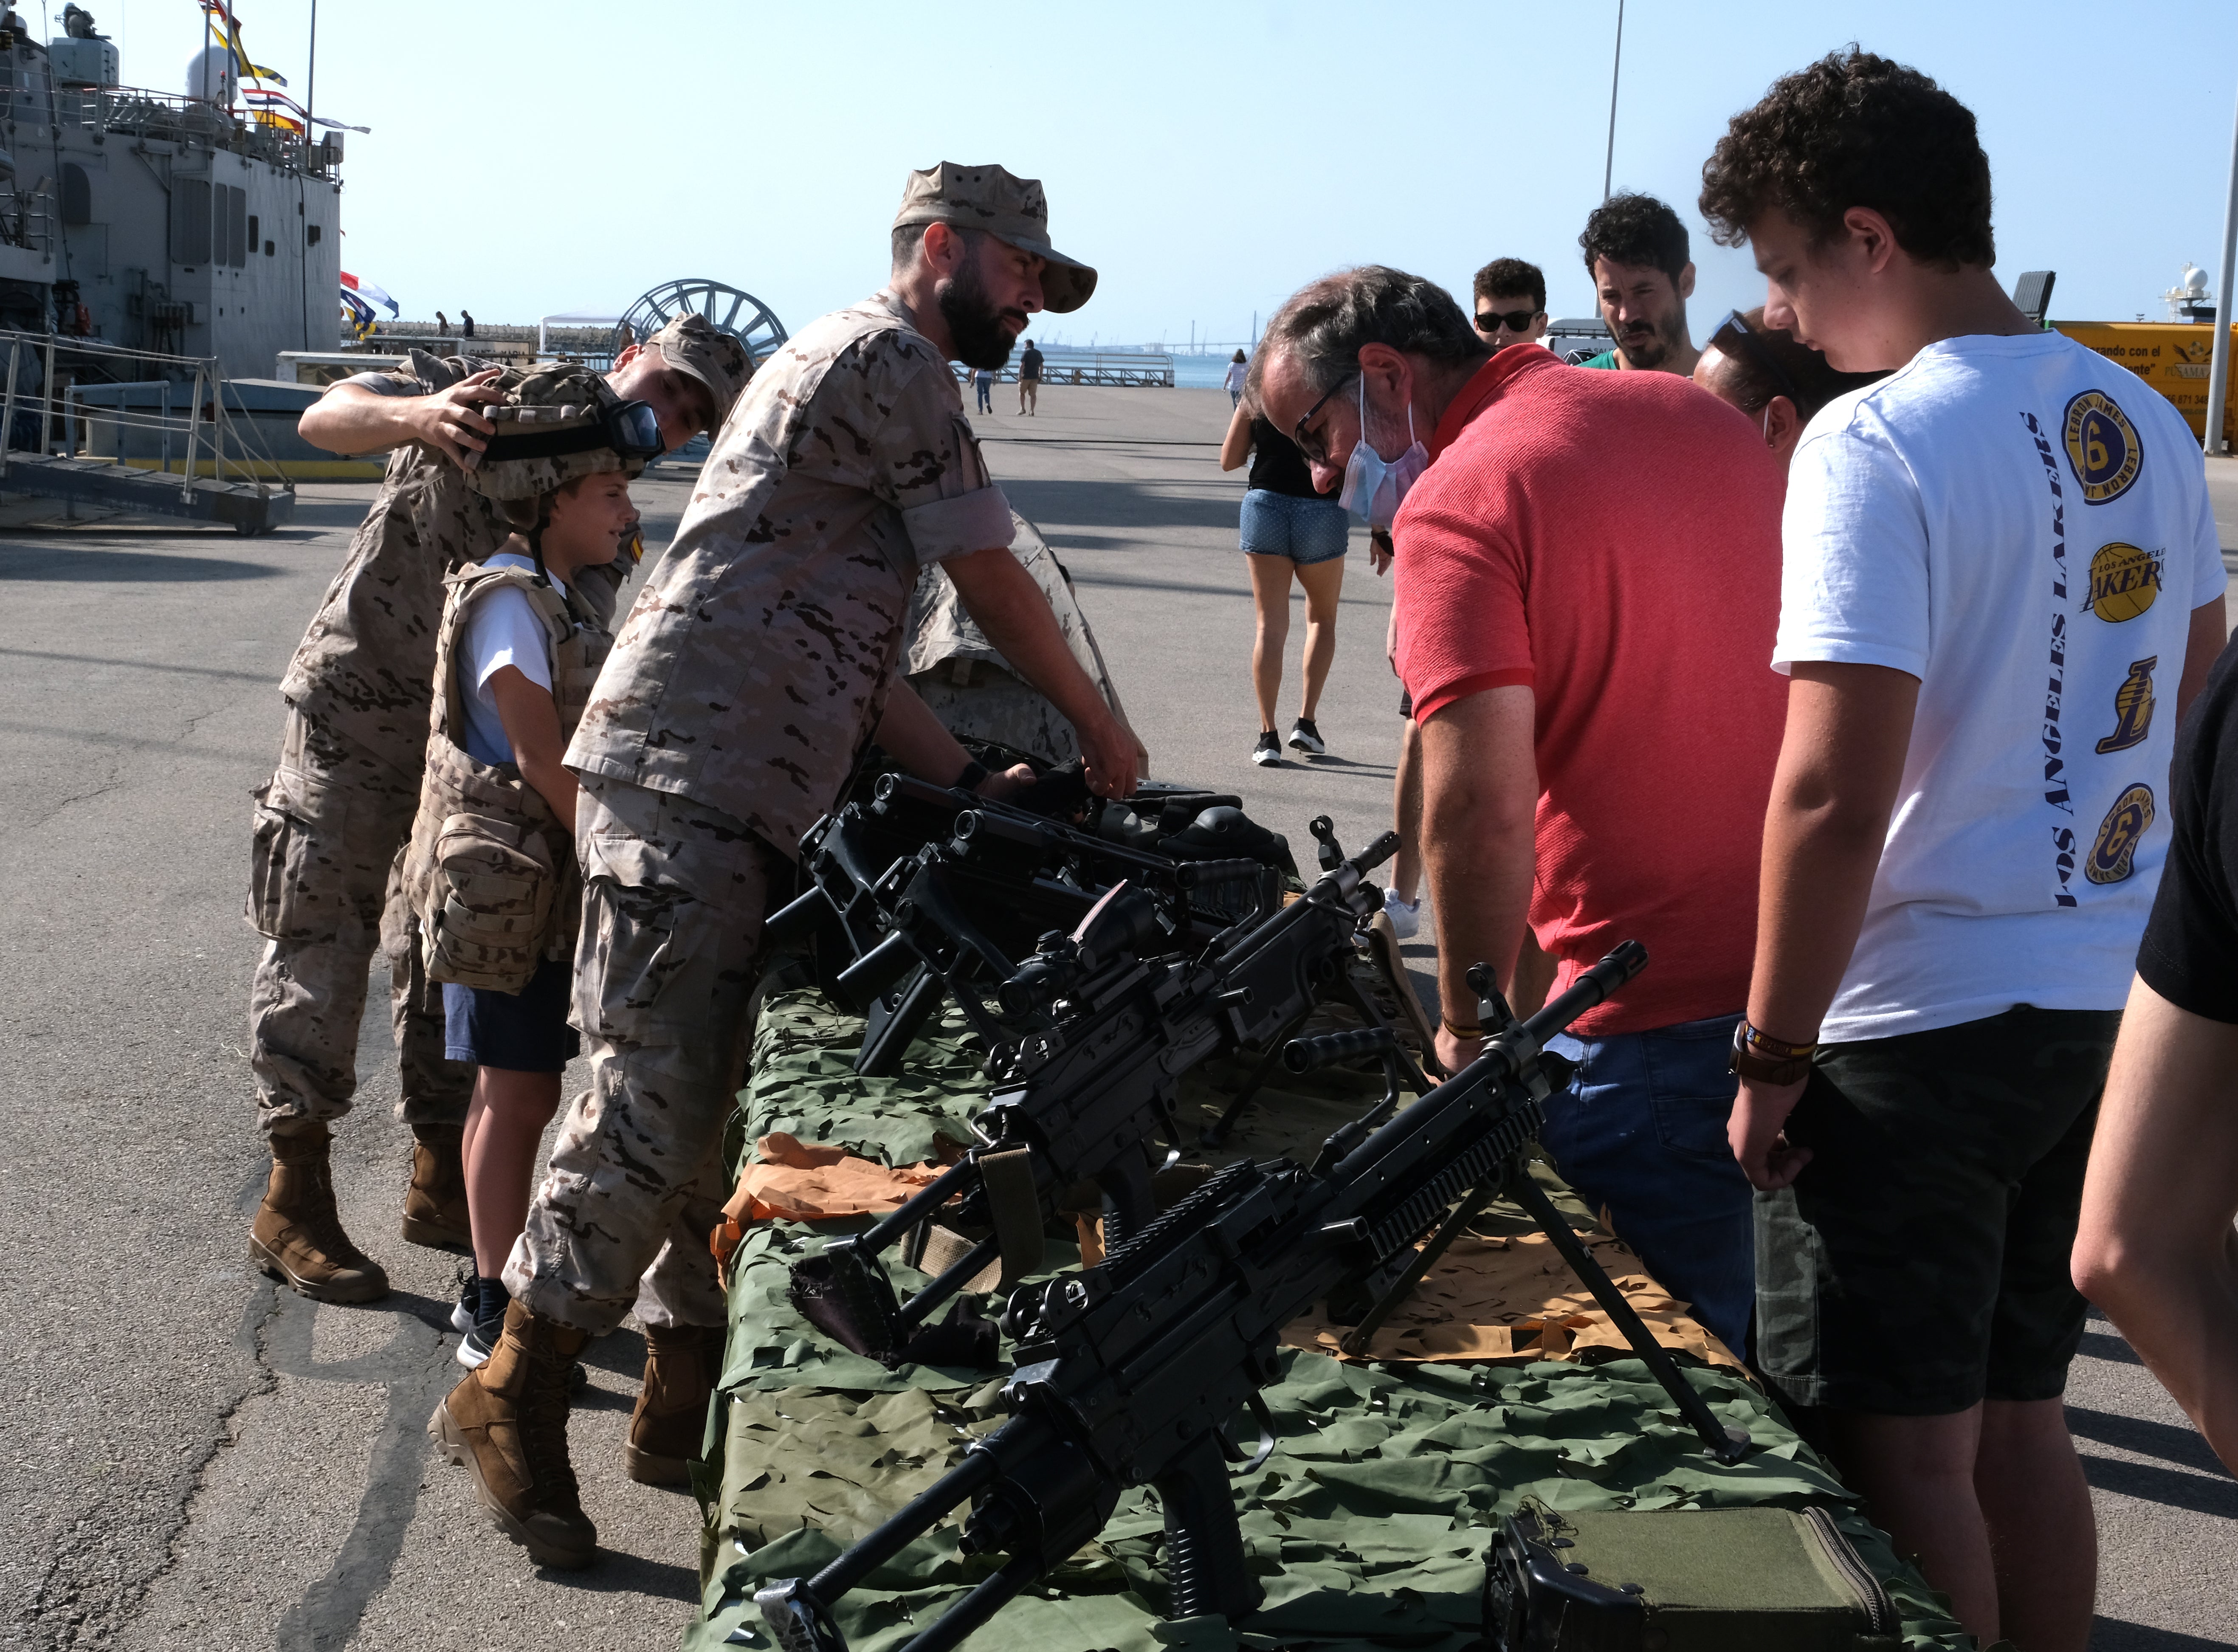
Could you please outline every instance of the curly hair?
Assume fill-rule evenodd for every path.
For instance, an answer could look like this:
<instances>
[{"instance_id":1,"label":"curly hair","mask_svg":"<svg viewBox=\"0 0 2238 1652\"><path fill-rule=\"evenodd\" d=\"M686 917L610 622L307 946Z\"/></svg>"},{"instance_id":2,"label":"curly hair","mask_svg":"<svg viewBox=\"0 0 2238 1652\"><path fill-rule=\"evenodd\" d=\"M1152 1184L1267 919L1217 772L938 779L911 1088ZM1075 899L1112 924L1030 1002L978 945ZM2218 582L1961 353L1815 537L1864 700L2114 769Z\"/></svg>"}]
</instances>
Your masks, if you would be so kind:
<instances>
[{"instance_id":1,"label":"curly hair","mask_svg":"<svg viewBox=\"0 0 2238 1652\"><path fill-rule=\"evenodd\" d=\"M1546 309L1546 287L1543 274L1537 266L1518 258L1500 258L1486 264L1476 272L1473 280L1473 297L1480 299L1500 295L1527 295L1532 299L1534 313Z\"/></svg>"},{"instance_id":2,"label":"curly hair","mask_svg":"<svg viewBox=\"0 0 2238 1652\"><path fill-rule=\"evenodd\" d=\"M1669 206L1653 196L1624 190L1610 197L1590 214L1579 242L1589 276L1597 259L1605 258L1616 264L1652 267L1662 270L1676 284L1691 259L1690 238L1683 222Z\"/></svg>"},{"instance_id":3,"label":"curly hair","mask_svg":"<svg viewBox=\"0 0 2238 1652\"><path fill-rule=\"evenodd\" d=\"M1867 207L1886 218L1902 250L1923 263L1947 271L1995 263L1990 171L1971 111L1922 72L1863 50L1852 43L1846 55L1834 54L1778 80L1758 105L1734 116L1704 168L1700 209L1719 245L1744 245L1751 224L1776 209L1802 227L1814 249L1839 236L1846 210Z\"/></svg>"}]
</instances>

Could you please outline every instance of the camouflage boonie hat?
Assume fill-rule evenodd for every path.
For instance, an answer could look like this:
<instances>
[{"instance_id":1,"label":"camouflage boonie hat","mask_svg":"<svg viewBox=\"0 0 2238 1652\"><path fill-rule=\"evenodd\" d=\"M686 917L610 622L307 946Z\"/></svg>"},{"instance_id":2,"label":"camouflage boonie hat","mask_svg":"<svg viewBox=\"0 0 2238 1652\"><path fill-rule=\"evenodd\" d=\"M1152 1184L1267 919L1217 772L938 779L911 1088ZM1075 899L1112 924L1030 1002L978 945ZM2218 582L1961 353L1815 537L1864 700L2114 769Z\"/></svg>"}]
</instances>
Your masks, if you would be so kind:
<instances>
[{"instance_id":1,"label":"camouflage boonie hat","mask_svg":"<svg viewBox=\"0 0 2238 1652\"><path fill-rule=\"evenodd\" d=\"M965 166L944 161L934 167L910 172L894 228L941 222L960 228L980 230L1048 261L1043 276L1044 309L1053 313L1070 313L1086 303L1096 285L1096 270L1056 251L1049 241L1047 203L1041 182L1016 176L999 165Z\"/></svg>"},{"instance_id":2,"label":"camouflage boonie hat","mask_svg":"<svg viewBox=\"0 0 2238 1652\"><path fill-rule=\"evenodd\" d=\"M484 453L467 454L466 476L468 486L484 497L500 501L534 501L580 477L618 471L633 479L643 472L646 461L618 453L604 438L603 415L619 402L602 376L578 364L553 364L533 369L507 388L504 400L480 409L497 428ZM565 434L593 438L590 444L573 451L512 454L507 448L544 447L536 438Z\"/></svg>"},{"instance_id":3,"label":"camouflage boonie hat","mask_svg":"<svg viewBox=\"0 0 2238 1652\"><path fill-rule=\"evenodd\" d=\"M667 365L698 380L708 388L715 404L712 417L707 428L710 435L720 428L751 376L754 365L745 347L734 336L719 329L706 316L694 313L676 317L646 343L647 348L658 351Z\"/></svg>"}]
</instances>

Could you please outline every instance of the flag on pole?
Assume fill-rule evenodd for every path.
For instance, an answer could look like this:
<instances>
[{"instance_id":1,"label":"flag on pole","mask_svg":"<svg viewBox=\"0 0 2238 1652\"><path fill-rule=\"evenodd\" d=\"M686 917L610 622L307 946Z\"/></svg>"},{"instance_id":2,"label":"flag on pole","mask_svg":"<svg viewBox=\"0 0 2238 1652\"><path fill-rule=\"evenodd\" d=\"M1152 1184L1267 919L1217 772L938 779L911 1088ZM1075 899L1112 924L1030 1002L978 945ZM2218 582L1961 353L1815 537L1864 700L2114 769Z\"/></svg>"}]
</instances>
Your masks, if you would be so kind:
<instances>
[{"instance_id":1,"label":"flag on pole","mask_svg":"<svg viewBox=\"0 0 2238 1652\"><path fill-rule=\"evenodd\" d=\"M373 331L377 319L374 308L347 284L340 289L341 322L353 337L361 341Z\"/></svg>"},{"instance_id":2,"label":"flag on pole","mask_svg":"<svg viewBox=\"0 0 2238 1652\"><path fill-rule=\"evenodd\" d=\"M388 309L393 319L401 316L401 308L397 302L378 286L357 277L345 271L341 274L341 282L344 289L363 300L379 303Z\"/></svg>"},{"instance_id":3,"label":"flag on pole","mask_svg":"<svg viewBox=\"0 0 2238 1652\"><path fill-rule=\"evenodd\" d=\"M283 87L288 83L284 76L269 69L257 65L248 56L241 41L240 26L229 6L219 0L202 0L202 9L209 15L215 33L231 55L241 76L270 81Z\"/></svg>"}]
</instances>

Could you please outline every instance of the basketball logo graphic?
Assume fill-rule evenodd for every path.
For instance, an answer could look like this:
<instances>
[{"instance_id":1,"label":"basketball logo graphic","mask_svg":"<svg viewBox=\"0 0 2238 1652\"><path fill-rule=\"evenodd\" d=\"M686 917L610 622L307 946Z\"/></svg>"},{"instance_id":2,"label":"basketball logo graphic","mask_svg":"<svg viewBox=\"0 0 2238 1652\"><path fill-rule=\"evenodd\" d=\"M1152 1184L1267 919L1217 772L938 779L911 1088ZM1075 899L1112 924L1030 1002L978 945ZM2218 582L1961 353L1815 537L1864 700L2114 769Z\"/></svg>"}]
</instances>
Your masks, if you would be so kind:
<instances>
[{"instance_id":1,"label":"basketball logo graphic","mask_svg":"<svg viewBox=\"0 0 2238 1652\"><path fill-rule=\"evenodd\" d=\"M2131 663L2129 673L2116 693L2116 726L2114 733L2096 742L2095 750L2102 754L2129 749L2143 742L2148 737L2155 703L2151 676L2157 664L2157 655Z\"/></svg>"},{"instance_id":2,"label":"basketball logo graphic","mask_svg":"<svg viewBox=\"0 0 2238 1652\"><path fill-rule=\"evenodd\" d=\"M2079 394L2069 402L2063 420L2063 439L2067 455L2087 503L2109 503L2133 485L2141 468L2142 450L2134 428L2115 401L2102 392L2094 389Z\"/></svg>"},{"instance_id":3,"label":"basketball logo graphic","mask_svg":"<svg viewBox=\"0 0 2238 1652\"><path fill-rule=\"evenodd\" d=\"M2155 817L2153 793L2142 783L2131 785L2119 796L2103 820L2084 864L2085 876L2091 881L2103 886L2122 882L2132 875L2134 853Z\"/></svg>"},{"instance_id":4,"label":"basketball logo graphic","mask_svg":"<svg viewBox=\"0 0 2238 1652\"><path fill-rule=\"evenodd\" d=\"M2102 620L2116 624L2133 619L2152 608L2161 587L2162 559L2138 547L2116 541L2102 547L2092 557L2089 567L2089 594L2084 607Z\"/></svg>"}]
</instances>

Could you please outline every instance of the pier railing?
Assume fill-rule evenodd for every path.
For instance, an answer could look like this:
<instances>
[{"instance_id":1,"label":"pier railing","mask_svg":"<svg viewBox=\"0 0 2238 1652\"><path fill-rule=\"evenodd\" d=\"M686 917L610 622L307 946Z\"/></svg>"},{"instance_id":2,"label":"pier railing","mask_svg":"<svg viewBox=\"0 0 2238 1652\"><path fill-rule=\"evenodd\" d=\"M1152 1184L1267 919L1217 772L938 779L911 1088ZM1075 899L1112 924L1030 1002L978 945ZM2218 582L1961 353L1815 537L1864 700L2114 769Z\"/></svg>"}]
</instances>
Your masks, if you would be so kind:
<instances>
[{"instance_id":1,"label":"pier railing","mask_svg":"<svg viewBox=\"0 0 2238 1652\"><path fill-rule=\"evenodd\" d=\"M1174 388L1175 382L1174 358L1170 354L1127 350L1102 351L1057 347L1043 348L1043 384ZM1018 377L1016 352L997 376L999 382L1015 383ZM954 368L960 382L969 382L973 369L958 365Z\"/></svg>"}]
</instances>

